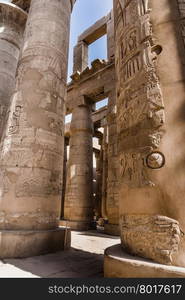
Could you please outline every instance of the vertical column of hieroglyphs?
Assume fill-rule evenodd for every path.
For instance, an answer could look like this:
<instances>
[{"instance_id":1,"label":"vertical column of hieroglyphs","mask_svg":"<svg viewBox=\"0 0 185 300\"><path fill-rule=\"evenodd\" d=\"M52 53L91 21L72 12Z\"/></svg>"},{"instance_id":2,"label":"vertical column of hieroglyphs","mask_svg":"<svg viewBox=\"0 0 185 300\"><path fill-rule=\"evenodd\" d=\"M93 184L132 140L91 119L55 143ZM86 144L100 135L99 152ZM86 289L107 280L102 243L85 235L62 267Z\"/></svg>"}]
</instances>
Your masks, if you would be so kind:
<instances>
[{"instance_id":1,"label":"vertical column of hieroglyphs","mask_svg":"<svg viewBox=\"0 0 185 300\"><path fill-rule=\"evenodd\" d=\"M24 10L24 11L29 12L29 11L31 0L11 0L12 3L15 4Z\"/></svg>"},{"instance_id":2,"label":"vertical column of hieroglyphs","mask_svg":"<svg viewBox=\"0 0 185 300\"><path fill-rule=\"evenodd\" d=\"M151 9L153 1L143 0L114 0L115 21L116 47L117 102L117 119L118 141L118 149L120 165L120 183L119 206L122 246L131 253L150 258L159 262L169 264L173 263L173 255L178 250L179 236L179 231L178 222L163 215L163 195L156 178L165 164L165 155L161 150L161 146L165 129L164 125L165 121L163 97L159 78L156 67L162 48L156 44L151 21Z\"/></svg>"},{"instance_id":3,"label":"vertical column of hieroglyphs","mask_svg":"<svg viewBox=\"0 0 185 300\"><path fill-rule=\"evenodd\" d=\"M12 94L15 87L15 76L18 59L24 31L27 15L24 11L14 5L6 3L0 3L0 139L1 139L7 118L7 111L10 103L10 99Z\"/></svg>"},{"instance_id":4,"label":"vertical column of hieroglyphs","mask_svg":"<svg viewBox=\"0 0 185 300\"><path fill-rule=\"evenodd\" d=\"M119 203L118 199L119 185L118 181L119 175L119 166L117 146L117 137L116 114L116 110L115 103L116 99L115 90L109 94L109 98L107 118L108 130L108 136L107 155L108 163L107 186L107 196L106 203L108 222L105 226L105 232L114 235L119 234L119 209L118 211Z\"/></svg>"},{"instance_id":5,"label":"vertical column of hieroglyphs","mask_svg":"<svg viewBox=\"0 0 185 300\"><path fill-rule=\"evenodd\" d=\"M67 220L69 225L74 229L84 230L89 228L90 222L92 221L93 211L92 187L93 179L93 164L92 159L93 155L92 140L93 129L92 116L92 110L91 106L85 103L73 109L72 120L70 130L70 148L68 166L67 176L66 191L64 207L64 219Z\"/></svg>"},{"instance_id":6,"label":"vertical column of hieroglyphs","mask_svg":"<svg viewBox=\"0 0 185 300\"><path fill-rule=\"evenodd\" d=\"M44 248L44 244L48 244L51 237L49 229L57 230L59 222L61 206L61 197L63 169L64 129L64 123L66 88L67 66L69 40L70 20L72 5L72 1L54 0L32 0L25 32L23 47L18 66L15 92L12 98L9 119L4 141L1 146L0 207L1 211L0 218L0 229L5 230L4 235L6 234L6 230L31 230L36 234L40 230L40 239L36 239L36 243L40 241L39 247L35 244L35 253L40 253ZM26 243L21 243L19 249L20 253L24 252L24 247L26 247Z\"/></svg>"}]
</instances>

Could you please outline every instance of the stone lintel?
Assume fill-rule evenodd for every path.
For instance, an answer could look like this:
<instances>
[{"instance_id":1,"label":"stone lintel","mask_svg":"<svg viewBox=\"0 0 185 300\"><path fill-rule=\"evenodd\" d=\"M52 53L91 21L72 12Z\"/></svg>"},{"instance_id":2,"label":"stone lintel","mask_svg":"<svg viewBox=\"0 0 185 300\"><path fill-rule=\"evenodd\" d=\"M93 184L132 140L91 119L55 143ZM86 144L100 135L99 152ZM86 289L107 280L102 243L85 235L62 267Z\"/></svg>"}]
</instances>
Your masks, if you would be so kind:
<instances>
[{"instance_id":1,"label":"stone lintel","mask_svg":"<svg viewBox=\"0 0 185 300\"><path fill-rule=\"evenodd\" d=\"M109 93L114 89L115 85L115 64L113 63L108 64L92 73L87 70L81 73L76 74L76 80L69 83L68 86L67 94L66 109L67 114L70 114L73 110L78 104L78 98L81 94L83 91L83 95L87 95L90 99L91 98L93 103L95 103L109 96ZM93 69L88 69L91 70Z\"/></svg>"},{"instance_id":2,"label":"stone lintel","mask_svg":"<svg viewBox=\"0 0 185 300\"><path fill-rule=\"evenodd\" d=\"M99 20L94 24L86 30L79 36L78 41L78 42L83 41L87 43L89 45L96 41L96 40L100 38L107 33L107 17L104 16L104 17Z\"/></svg>"}]
</instances>

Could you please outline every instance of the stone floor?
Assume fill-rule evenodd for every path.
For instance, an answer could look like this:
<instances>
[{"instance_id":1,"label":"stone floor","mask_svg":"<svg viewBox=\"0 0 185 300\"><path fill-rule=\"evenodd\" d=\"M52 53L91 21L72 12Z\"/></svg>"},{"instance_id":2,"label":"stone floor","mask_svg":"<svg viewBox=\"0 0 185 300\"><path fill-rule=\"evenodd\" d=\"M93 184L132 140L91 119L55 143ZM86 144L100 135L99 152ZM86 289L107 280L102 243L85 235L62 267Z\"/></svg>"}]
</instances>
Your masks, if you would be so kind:
<instances>
[{"instance_id":1,"label":"stone floor","mask_svg":"<svg viewBox=\"0 0 185 300\"><path fill-rule=\"evenodd\" d=\"M104 249L115 244L119 244L119 238L117 237L102 234L95 231L90 231L86 232L72 232L72 247L70 250L47 255L39 256L23 259L5 259L2 261L0 261L0 278L47 278L94 278L103 277L103 257Z\"/></svg>"}]
</instances>

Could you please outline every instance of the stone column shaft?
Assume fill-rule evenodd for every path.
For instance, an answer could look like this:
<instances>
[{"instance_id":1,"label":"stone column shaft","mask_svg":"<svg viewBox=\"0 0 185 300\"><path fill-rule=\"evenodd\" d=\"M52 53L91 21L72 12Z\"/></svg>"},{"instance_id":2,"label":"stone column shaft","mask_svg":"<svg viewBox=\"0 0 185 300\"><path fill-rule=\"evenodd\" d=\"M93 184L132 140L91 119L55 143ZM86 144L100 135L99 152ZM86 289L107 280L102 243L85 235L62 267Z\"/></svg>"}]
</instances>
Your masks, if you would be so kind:
<instances>
[{"instance_id":1,"label":"stone column shaft","mask_svg":"<svg viewBox=\"0 0 185 300\"><path fill-rule=\"evenodd\" d=\"M93 151L92 142L93 126L91 114L91 106L83 104L85 105L76 107L73 111L71 126L70 147L67 176L67 180L65 200L64 219L68 221L68 223L72 229L77 229L81 230L88 229L93 216L93 200L92 195L93 173Z\"/></svg>"},{"instance_id":2,"label":"stone column shaft","mask_svg":"<svg viewBox=\"0 0 185 300\"><path fill-rule=\"evenodd\" d=\"M27 18L27 14L23 10L19 8L14 5L6 3L0 3L0 140L1 140L7 119L8 110L10 103L10 99L14 90L15 86L15 77L18 60L24 31Z\"/></svg>"},{"instance_id":3,"label":"stone column shaft","mask_svg":"<svg viewBox=\"0 0 185 300\"><path fill-rule=\"evenodd\" d=\"M44 252L55 251L64 247L64 231L58 228L60 216L63 167L64 125L67 68L71 7L71 1L32 0L25 32L23 47L18 66L16 81L16 88L12 98L9 119L4 141L1 146L0 204L1 214L0 228L3 232L4 239L1 240L0 257L7 256L22 256L37 255ZM22 231L27 237L26 243L22 243ZM12 237L12 244L7 248L10 234Z\"/></svg>"},{"instance_id":4,"label":"stone column shaft","mask_svg":"<svg viewBox=\"0 0 185 300\"><path fill-rule=\"evenodd\" d=\"M180 0L171 1L167 0L162 1L150 0L114 0L115 26L115 36L116 50L115 59L117 82L116 90L117 96L117 121L118 143L118 156L120 169L119 206L122 247L131 254L149 258L160 263L185 266L183 250L181 253L182 242L180 245L181 236L179 226L184 226L184 181L185 177L184 152L184 147L175 147L184 142L184 118L181 114L184 101L184 47L183 43L184 35L183 27L185 2ZM182 9L182 15L178 14ZM178 101L173 100L178 97Z\"/></svg>"},{"instance_id":5,"label":"stone column shaft","mask_svg":"<svg viewBox=\"0 0 185 300\"><path fill-rule=\"evenodd\" d=\"M102 209L101 207L102 213L102 217L106 220L108 219L107 214L107 186L108 168L108 159L107 155L108 141L108 129L106 125L104 127L104 131L102 144L103 156L103 162L102 179Z\"/></svg>"}]
</instances>

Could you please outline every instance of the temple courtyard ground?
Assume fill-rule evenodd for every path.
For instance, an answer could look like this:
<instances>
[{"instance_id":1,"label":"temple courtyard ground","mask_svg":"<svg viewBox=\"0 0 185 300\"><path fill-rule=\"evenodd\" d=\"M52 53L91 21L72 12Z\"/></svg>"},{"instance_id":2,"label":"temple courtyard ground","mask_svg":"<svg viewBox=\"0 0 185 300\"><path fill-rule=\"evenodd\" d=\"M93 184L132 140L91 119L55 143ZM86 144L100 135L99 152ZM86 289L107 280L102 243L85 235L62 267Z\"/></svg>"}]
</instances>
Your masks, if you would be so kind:
<instances>
[{"instance_id":1,"label":"temple courtyard ground","mask_svg":"<svg viewBox=\"0 0 185 300\"><path fill-rule=\"evenodd\" d=\"M106 248L116 244L120 243L120 239L118 237L106 235L95 231L81 232L72 231L72 236L71 249L51 254L21 259L8 259L0 260L0 278L98 278L103 277L103 255Z\"/></svg>"}]
</instances>

